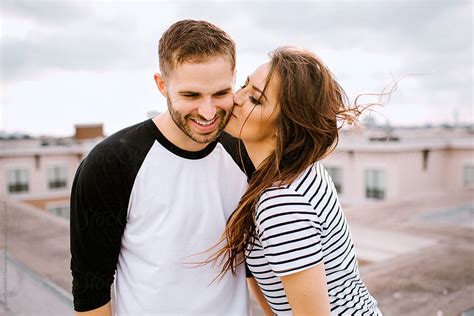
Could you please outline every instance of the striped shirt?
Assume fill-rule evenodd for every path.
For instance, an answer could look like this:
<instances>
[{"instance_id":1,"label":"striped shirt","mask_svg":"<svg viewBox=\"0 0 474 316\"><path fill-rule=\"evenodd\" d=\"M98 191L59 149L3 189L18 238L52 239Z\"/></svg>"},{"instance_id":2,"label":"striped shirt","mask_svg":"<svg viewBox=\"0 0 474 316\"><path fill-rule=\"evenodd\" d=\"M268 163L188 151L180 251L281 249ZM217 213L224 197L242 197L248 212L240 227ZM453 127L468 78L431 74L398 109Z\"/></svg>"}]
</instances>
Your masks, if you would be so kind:
<instances>
[{"instance_id":1,"label":"striped shirt","mask_svg":"<svg viewBox=\"0 0 474 316\"><path fill-rule=\"evenodd\" d=\"M302 271L323 262L325 267L331 315L382 315L377 307L377 303L361 280L349 227L340 205L334 185L328 173L320 163L316 162L309 167L290 185L268 188L261 196L257 204L255 217L257 238L248 247L246 253L246 262L273 311L276 315L291 315L291 310L280 277Z\"/></svg>"}]
</instances>

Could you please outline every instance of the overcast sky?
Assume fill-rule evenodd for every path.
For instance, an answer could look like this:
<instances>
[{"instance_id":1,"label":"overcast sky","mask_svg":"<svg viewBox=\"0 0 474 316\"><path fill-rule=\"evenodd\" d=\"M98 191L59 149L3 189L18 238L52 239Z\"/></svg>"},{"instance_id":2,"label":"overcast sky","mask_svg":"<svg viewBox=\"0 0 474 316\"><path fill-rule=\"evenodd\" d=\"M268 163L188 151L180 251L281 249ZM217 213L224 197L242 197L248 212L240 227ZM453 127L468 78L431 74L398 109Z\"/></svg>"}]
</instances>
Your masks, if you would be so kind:
<instances>
[{"instance_id":1,"label":"overcast sky","mask_svg":"<svg viewBox=\"0 0 474 316\"><path fill-rule=\"evenodd\" d=\"M472 90L473 86L472 42L472 23L473 7L471 1L454 0L432 1L371 0L367 1L241 1L194 2L132 1L83 1L1 0L1 44L0 130L24 132L34 135L71 135L75 124L104 123L106 134L110 134L122 128L146 119L148 112L166 110L165 100L154 87L153 74L158 71L157 44L161 35L172 23L185 18L204 19L216 24L229 33L237 43L237 85L241 85L247 75L267 59L267 53L281 45L297 45L311 49L324 60L352 100L359 94L380 92L394 80L404 77L388 103L378 109L377 120L386 120L395 125L454 123L456 115L461 122L473 122ZM378 100L367 98L361 101L369 102Z\"/></svg>"}]
</instances>

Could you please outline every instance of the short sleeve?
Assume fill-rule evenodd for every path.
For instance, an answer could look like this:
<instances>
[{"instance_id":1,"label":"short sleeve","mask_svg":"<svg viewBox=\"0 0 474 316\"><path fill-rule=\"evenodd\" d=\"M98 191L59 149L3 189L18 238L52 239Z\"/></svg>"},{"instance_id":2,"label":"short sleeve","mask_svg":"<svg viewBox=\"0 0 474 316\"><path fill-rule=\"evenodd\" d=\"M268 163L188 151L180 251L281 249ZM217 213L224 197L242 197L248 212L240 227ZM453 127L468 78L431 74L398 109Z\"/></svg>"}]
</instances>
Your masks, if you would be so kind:
<instances>
[{"instance_id":1,"label":"short sleeve","mask_svg":"<svg viewBox=\"0 0 474 316\"><path fill-rule=\"evenodd\" d=\"M256 229L266 257L275 275L280 276L288 275L302 271L318 264L322 261L323 257L321 241L321 225L317 215L309 202L307 202L303 196L297 193L282 189L265 192L260 199L257 206L256 219Z\"/></svg>"}]
</instances>

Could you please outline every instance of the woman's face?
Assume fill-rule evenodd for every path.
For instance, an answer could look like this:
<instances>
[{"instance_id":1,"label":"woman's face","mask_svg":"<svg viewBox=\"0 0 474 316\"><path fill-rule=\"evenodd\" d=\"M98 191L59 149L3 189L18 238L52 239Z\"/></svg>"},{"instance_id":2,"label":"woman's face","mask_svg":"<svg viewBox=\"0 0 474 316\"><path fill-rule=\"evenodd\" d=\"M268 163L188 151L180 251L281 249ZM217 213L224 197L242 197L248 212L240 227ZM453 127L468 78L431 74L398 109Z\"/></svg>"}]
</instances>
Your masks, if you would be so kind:
<instances>
[{"instance_id":1,"label":"woman's face","mask_svg":"<svg viewBox=\"0 0 474 316\"><path fill-rule=\"evenodd\" d=\"M278 81L276 73L274 73L263 94L264 89L267 77L270 70L270 63L265 63L257 68L247 79L245 84L235 94L234 98L235 106L225 130L233 136L240 138L245 142L252 143L266 143L270 141L275 137L276 131L276 122L279 114L278 95Z\"/></svg>"}]
</instances>

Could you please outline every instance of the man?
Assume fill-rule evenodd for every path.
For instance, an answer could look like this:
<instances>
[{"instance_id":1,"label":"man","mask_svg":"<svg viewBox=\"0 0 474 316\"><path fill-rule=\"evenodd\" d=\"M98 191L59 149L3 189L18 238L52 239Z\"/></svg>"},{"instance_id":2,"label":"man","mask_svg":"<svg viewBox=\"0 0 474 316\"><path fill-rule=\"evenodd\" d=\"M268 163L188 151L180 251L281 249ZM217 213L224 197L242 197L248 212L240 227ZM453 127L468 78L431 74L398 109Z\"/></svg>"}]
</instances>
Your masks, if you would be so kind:
<instances>
[{"instance_id":1,"label":"man","mask_svg":"<svg viewBox=\"0 0 474 316\"><path fill-rule=\"evenodd\" d=\"M72 190L71 203L71 242L74 307L78 314L91 315L111 315L110 290L115 275L115 311L119 315L246 315L249 309L244 267L234 276L229 273L220 281L213 282L221 267L208 265L196 267L188 263L205 261L213 252L203 253L217 242L223 231L226 222L246 188L247 176L242 170L252 171L253 166L245 152L238 154L236 140L221 131L230 117L233 105L233 89L235 78L235 44L226 33L210 23L202 21L184 20L174 24L164 33L159 43L160 74L154 74L158 89L167 99L168 111L154 118L119 131L98 144L83 161L77 171Z\"/></svg>"}]
</instances>

